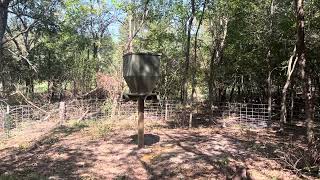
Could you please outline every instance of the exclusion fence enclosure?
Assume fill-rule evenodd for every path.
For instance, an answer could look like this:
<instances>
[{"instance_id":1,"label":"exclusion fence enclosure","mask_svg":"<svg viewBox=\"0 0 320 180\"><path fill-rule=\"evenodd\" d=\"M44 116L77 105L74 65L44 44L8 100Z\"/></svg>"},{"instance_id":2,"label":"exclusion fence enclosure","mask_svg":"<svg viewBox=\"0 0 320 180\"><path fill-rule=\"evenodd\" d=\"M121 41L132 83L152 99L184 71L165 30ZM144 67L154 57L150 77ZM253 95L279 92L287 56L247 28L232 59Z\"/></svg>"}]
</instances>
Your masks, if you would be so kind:
<instances>
[{"instance_id":1,"label":"exclusion fence enclosure","mask_svg":"<svg viewBox=\"0 0 320 180\"><path fill-rule=\"evenodd\" d=\"M8 130L16 128L20 123L30 121L38 123L45 121L54 120L59 121L61 125L64 121L73 120L85 120L106 119L113 115L113 118L118 118L118 120L131 118L133 120L137 119L137 103L133 102L116 101L115 103L109 99L78 99L69 101L45 105L36 107L32 105L18 105L12 106L0 104L0 134ZM195 103L190 107L184 108L179 101L167 100L161 100L157 102L146 101L145 105L145 110L144 115L146 120L154 120L175 121L180 125L192 127L192 123L197 123L203 120L204 118L211 122L222 122L226 124L237 124L247 126L254 128L265 128L268 124L268 108L267 104L226 103L215 103L211 106L201 102L199 103ZM275 112L274 107L272 112Z\"/></svg>"}]
</instances>

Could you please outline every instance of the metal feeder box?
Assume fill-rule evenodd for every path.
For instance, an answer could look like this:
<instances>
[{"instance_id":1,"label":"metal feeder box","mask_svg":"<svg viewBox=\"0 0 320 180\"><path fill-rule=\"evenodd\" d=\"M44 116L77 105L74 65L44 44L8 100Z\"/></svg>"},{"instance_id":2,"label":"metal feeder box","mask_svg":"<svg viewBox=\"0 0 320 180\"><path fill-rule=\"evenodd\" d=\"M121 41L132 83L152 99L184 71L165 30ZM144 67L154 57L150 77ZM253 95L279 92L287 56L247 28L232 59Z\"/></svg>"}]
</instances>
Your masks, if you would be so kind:
<instances>
[{"instance_id":1,"label":"metal feeder box","mask_svg":"<svg viewBox=\"0 0 320 180\"><path fill-rule=\"evenodd\" d=\"M130 90L130 95L139 96L143 96L152 94L152 92L155 87L160 75L160 54L142 53L130 53L123 56L123 76Z\"/></svg>"}]
</instances>

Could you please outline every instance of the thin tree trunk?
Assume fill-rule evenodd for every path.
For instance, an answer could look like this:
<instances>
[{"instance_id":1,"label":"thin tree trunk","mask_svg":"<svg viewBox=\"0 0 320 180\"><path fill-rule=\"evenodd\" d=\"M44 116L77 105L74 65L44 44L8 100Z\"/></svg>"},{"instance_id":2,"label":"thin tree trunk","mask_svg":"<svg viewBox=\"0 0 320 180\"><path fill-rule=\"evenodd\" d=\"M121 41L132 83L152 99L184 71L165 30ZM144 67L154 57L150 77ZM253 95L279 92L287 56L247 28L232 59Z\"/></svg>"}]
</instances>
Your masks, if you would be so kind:
<instances>
[{"instance_id":1,"label":"thin tree trunk","mask_svg":"<svg viewBox=\"0 0 320 180\"><path fill-rule=\"evenodd\" d=\"M208 92L209 102L212 103L213 103L214 100L213 99L214 95L213 97L214 93L213 91L214 89L214 57L215 56L211 55L210 66L210 71L208 83Z\"/></svg>"},{"instance_id":2,"label":"thin tree trunk","mask_svg":"<svg viewBox=\"0 0 320 180\"><path fill-rule=\"evenodd\" d=\"M190 57L190 51L191 37L191 33L193 21L195 13L195 0L191 0L191 6L192 10L190 18L188 22L187 37L186 47L185 52L185 70L183 75L183 79L182 83L183 89L182 88L183 94L183 98L182 96L183 103L186 103L188 96L188 81L189 75Z\"/></svg>"},{"instance_id":3,"label":"thin tree trunk","mask_svg":"<svg viewBox=\"0 0 320 180\"><path fill-rule=\"evenodd\" d=\"M220 19L220 26L222 29L221 28L222 33L219 36L217 41L219 42L216 44L215 59L215 64L219 64L221 60L223 55L223 51L225 46L225 42L227 34L228 21L229 21L227 17L222 17L222 19Z\"/></svg>"},{"instance_id":4,"label":"thin tree trunk","mask_svg":"<svg viewBox=\"0 0 320 180\"><path fill-rule=\"evenodd\" d=\"M268 76L268 80L267 78L268 86L268 118L269 122L271 121L272 109L272 85L271 76L271 72L269 69Z\"/></svg>"},{"instance_id":5,"label":"thin tree trunk","mask_svg":"<svg viewBox=\"0 0 320 180\"><path fill-rule=\"evenodd\" d=\"M305 32L304 27L305 23L304 16L304 0L295 0L297 21L297 44L296 42L297 50L297 56L299 63L300 66L301 80L303 83L303 93L305 101L305 113L307 132L307 140L309 145L313 144L314 140L314 112L313 114L314 109L313 100L312 83L311 76L309 71L309 67L307 65L307 61L305 51L306 47L305 46Z\"/></svg>"},{"instance_id":6,"label":"thin tree trunk","mask_svg":"<svg viewBox=\"0 0 320 180\"><path fill-rule=\"evenodd\" d=\"M197 58L197 52L198 44L197 46L198 40L197 42L198 38L198 35L200 27L202 23L203 18L206 6L207 0L204 1L204 2L202 11L199 22L196 32L195 36L194 51L194 72L192 74L192 87L191 100L193 103L195 91L196 85L196 78L197 70L196 66Z\"/></svg>"},{"instance_id":7,"label":"thin tree trunk","mask_svg":"<svg viewBox=\"0 0 320 180\"><path fill-rule=\"evenodd\" d=\"M295 91L295 87L293 86L291 94L291 98L290 113L290 122L294 121L293 120L294 112L294 103Z\"/></svg>"},{"instance_id":8,"label":"thin tree trunk","mask_svg":"<svg viewBox=\"0 0 320 180\"><path fill-rule=\"evenodd\" d=\"M4 40L4 35L6 30L8 15L8 10L9 2L10 4L11 0L0 0L0 49L2 49L2 47Z\"/></svg>"},{"instance_id":9,"label":"thin tree trunk","mask_svg":"<svg viewBox=\"0 0 320 180\"><path fill-rule=\"evenodd\" d=\"M229 21L227 17L222 17L219 22L219 26L220 30L215 40L215 47L213 52L212 50L210 65L209 85L209 100L211 104L213 100L213 90L214 72L214 67L220 63L223 55L224 45L225 47L225 42L227 34L228 22Z\"/></svg>"},{"instance_id":10,"label":"thin tree trunk","mask_svg":"<svg viewBox=\"0 0 320 180\"><path fill-rule=\"evenodd\" d=\"M77 81L78 80L73 80L73 95L75 98L78 94L78 85L76 84L78 84Z\"/></svg>"},{"instance_id":11,"label":"thin tree trunk","mask_svg":"<svg viewBox=\"0 0 320 180\"><path fill-rule=\"evenodd\" d=\"M314 133L314 105L313 98L314 96L312 90L312 80L310 74L309 74L305 83L306 85L305 89L306 93L303 94L305 94L306 102L305 100L306 106L306 119L307 135L307 139L310 149L314 143L314 138L315 140Z\"/></svg>"},{"instance_id":12,"label":"thin tree trunk","mask_svg":"<svg viewBox=\"0 0 320 180\"><path fill-rule=\"evenodd\" d=\"M267 80L268 88L268 94L267 92L268 98L268 117L269 125L271 122L272 104L272 82L271 77L272 73L271 62L271 42L268 47L267 59L268 69L268 76ZM274 7L274 0L271 1L270 10L270 23L269 32L270 34L268 35L269 39L270 40L271 40L273 33L273 25Z\"/></svg>"},{"instance_id":13,"label":"thin tree trunk","mask_svg":"<svg viewBox=\"0 0 320 180\"><path fill-rule=\"evenodd\" d=\"M130 40L128 49L128 53L132 53L133 51L133 39L132 41L133 35L133 20L132 16L133 12L129 13L129 15L128 21L129 27L128 32L129 30L129 35L128 39ZM129 2L131 5L132 0L130 0Z\"/></svg>"},{"instance_id":14,"label":"thin tree trunk","mask_svg":"<svg viewBox=\"0 0 320 180\"><path fill-rule=\"evenodd\" d=\"M296 57L296 48L295 46L293 53L288 62L287 75L286 83L285 84L282 90L281 106L280 119L280 132L283 132L284 130L284 125L286 122L287 118L287 109L286 104L287 92L290 86L291 82L291 78L295 68L297 60L298 60Z\"/></svg>"},{"instance_id":15,"label":"thin tree trunk","mask_svg":"<svg viewBox=\"0 0 320 180\"><path fill-rule=\"evenodd\" d=\"M8 7L11 0L0 0L0 81L2 84L3 93L6 89L6 86L4 70L4 58L3 49L4 35L6 30L8 15Z\"/></svg>"}]
</instances>

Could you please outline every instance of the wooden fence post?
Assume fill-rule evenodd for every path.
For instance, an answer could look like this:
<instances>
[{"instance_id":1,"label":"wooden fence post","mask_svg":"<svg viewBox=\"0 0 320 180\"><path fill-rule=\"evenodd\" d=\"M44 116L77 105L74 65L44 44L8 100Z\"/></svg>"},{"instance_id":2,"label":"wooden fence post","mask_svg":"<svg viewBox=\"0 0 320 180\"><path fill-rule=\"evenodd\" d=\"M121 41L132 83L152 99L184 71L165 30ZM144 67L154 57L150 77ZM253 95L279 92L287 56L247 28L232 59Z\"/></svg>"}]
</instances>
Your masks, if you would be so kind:
<instances>
[{"instance_id":1,"label":"wooden fence post","mask_svg":"<svg viewBox=\"0 0 320 180\"><path fill-rule=\"evenodd\" d=\"M193 116L192 109L190 111L189 124L189 128L192 128L192 120Z\"/></svg>"},{"instance_id":2,"label":"wooden fence post","mask_svg":"<svg viewBox=\"0 0 320 180\"><path fill-rule=\"evenodd\" d=\"M232 118L231 117L231 111L230 113L231 109L231 105L232 104L228 103L228 119Z\"/></svg>"},{"instance_id":3,"label":"wooden fence post","mask_svg":"<svg viewBox=\"0 0 320 180\"><path fill-rule=\"evenodd\" d=\"M165 121L169 120L168 119L168 102L166 100L165 105Z\"/></svg>"},{"instance_id":4,"label":"wooden fence post","mask_svg":"<svg viewBox=\"0 0 320 180\"><path fill-rule=\"evenodd\" d=\"M242 103L239 103L240 109L240 122L242 125L242 113L241 115L242 111Z\"/></svg>"},{"instance_id":5,"label":"wooden fence post","mask_svg":"<svg viewBox=\"0 0 320 180\"><path fill-rule=\"evenodd\" d=\"M2 117L1 116L0 118L2 118L2 125L3 132L9 133L9 131L11 127L9 126L8 127L8 123L10 125L11 124L7 122L7 116L9 116L10 111L10 107L8 104L6 107L6 110L3 110L2 115Z\"/></svg>"},{"instance_id":6,"label":"wooden fence post","mask_svg":"<svg viewBox=\"0 0 320 180\"><path fill-rule=\"evenodd\" d=\"M6 113L9 114L10 112L10 106L8 104L6 108Z\"/></svg>"},{"instance_id":7,"label":"wooden fence post","mask_svg":"<svg viewBox=\"0 0 320 180\"><path fill-rule=\"evenodd\" d=\"M66 115L66 111L65 102L60 102L59 107L59 114L60 124L61 126L64 122Z\"/></svg>"},{"instance_id":8,"label":"wooden fence post","mask_svg":"<svg viewBox=\"0 0 320 180\"><path fill-rule=\"evenodd\" d=\"M0 115L1 127L2 125L1 130L5 131L5 118L6 114L5 116L6 112L4 111L5 110L1 111L0 112L1 117Z\"/></svg>"}]
</instances>

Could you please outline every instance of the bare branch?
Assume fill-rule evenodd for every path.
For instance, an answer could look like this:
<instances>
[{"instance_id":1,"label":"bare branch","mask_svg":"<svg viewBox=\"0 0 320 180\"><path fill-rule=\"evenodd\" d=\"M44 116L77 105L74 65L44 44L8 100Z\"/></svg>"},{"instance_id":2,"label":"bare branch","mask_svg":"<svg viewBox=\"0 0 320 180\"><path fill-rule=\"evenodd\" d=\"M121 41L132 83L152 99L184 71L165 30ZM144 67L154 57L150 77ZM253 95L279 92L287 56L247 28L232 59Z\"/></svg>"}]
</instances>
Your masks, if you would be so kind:
<instances>
[{"instance_id":1,"label":"bare branch","mask_svg":"<svg viewBox=\"0 0 320 180\"><path fill-rule=\"evenodd\" d=\"M34 24L38 21L33 22L31 25L30 25L24 30L20 32L14 36L10 35L11 37L10 38L5 40L5 41L2 42L2 45L6 44L4 43L8 43L8 42L13 40L17 38L21 35L30 31L31 29L32 27L33 29Z\"/></svg>"},{"instance_id":2,"label":"bare branch","mask_svg":"<svg viewBox=\"0 0 320 180\"><path fill-rule=\"evenodd\" d=\"M19 92L21 91L17 91L12 94L11 95L17 94L21 95L26 102L37 109L44 113L48 112L44 110L37 106L32 102L26 98L23 94L24 93Z\"/></svg>"},{"instance_id":3,"label":"bare branch","mask_svg":"<svg viewBox=\"0 0 320 180\"><path fill-rule=\"evenodd\" d=\"M129 37L129 38L126 45L125 46L125 51L128 52L130 47L130 45L133 40L137 35L138 33L141 29L144 24L149 11L147 7L147 6L149 2L149 0L147 0L144 7L144 12L140 23L138 27L131 37Z\"/></svg>"},{"instance_id":4,"label":"bare branch","mask_svg":"<svg viewBox=\"0 0 320 180\"><path fill-rule=\"evenodd\" d=\"M9 49L6 49L14 55L18 57L20 57L25 60L26 60L26 61L32 68L36 73L38 72L34 66L32 64L29 59L21 55L18 55L18 54L14 52Z\"/></svg>"}]
</instances>

